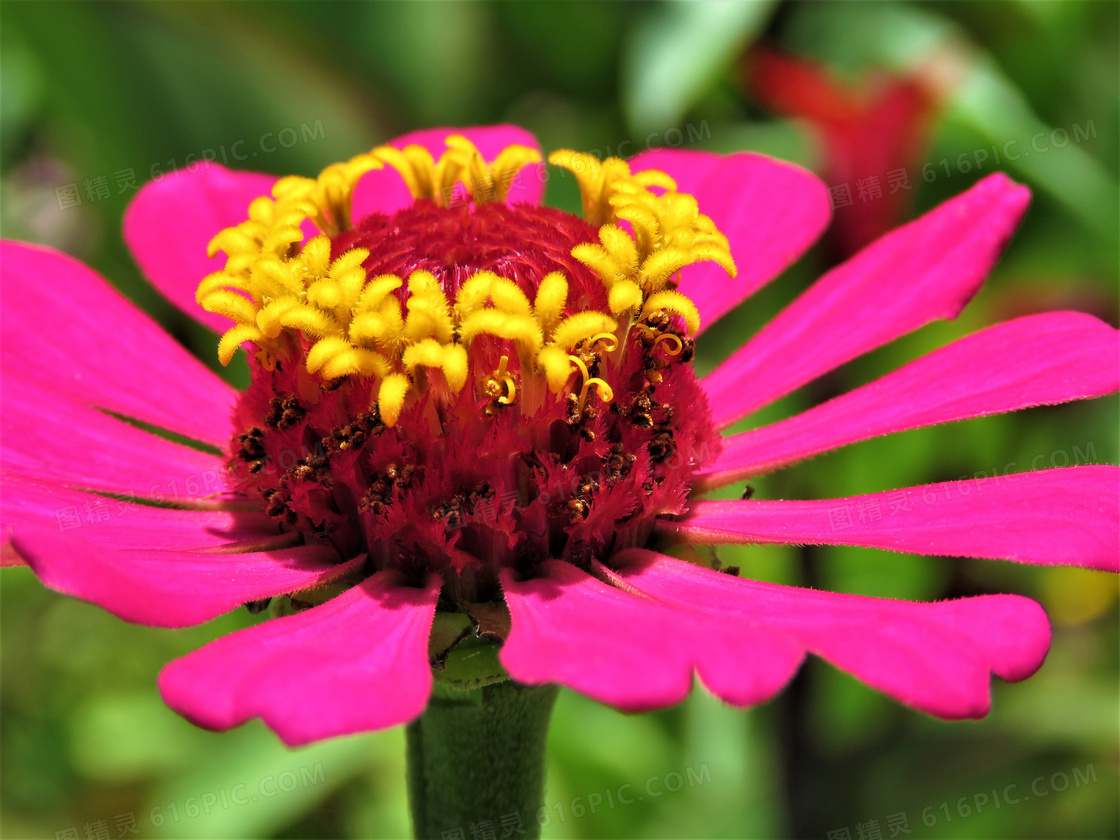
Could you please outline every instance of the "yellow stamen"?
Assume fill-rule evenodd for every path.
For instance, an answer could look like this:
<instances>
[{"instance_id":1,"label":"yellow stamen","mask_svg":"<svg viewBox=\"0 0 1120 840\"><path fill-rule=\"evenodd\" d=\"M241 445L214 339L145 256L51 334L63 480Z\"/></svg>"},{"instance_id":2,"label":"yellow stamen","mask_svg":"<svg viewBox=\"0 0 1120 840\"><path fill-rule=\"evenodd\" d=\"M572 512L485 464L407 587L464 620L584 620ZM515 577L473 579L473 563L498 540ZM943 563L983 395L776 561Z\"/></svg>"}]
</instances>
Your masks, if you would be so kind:
<instances>
[{"instance_id":1,"label":"yellow stamen","mask_svg":"<svg viewBox=\"0 0 1120 840\"><path fill-rule=\"evenodd\" d=\"M317 178L289 177L276 181L271 194L251 201L246 221L217 233L207 251L226 254L225 268L202 279L195 298L208 311L226 316L234 323L219 342L219 360L226 365L245 341L256 344L258 362L268 368L303 355L307 372L325 381L351 377L370 380L384 423L395 424L413 388L425 389L417 369L442 370L448 389L455 394L467 386L472 367L469 348L480 335L516 344L522 377L543 377L553 394L578 386L578 406L583 409L593 386L603 402L613 399L613 390L604 378L590 377L585 363L573 353L615 353L625 342L626 331L659 312L681 317L691 335L699 329L699 311L676 287L681 269L700 261L714 261L733 275L736 270L725 237L668 175L654 170L632 173L628 163L560 150L548 160L572 170L580 184L586 220L599 227L597 241L573 247L571 255L598 275L607 294L607 310L571 311L573 287L559 270L546 274L532 295L510 279L485 270L466 278L453 299L429 271L415 271L405 279L390 274L367 278L368 249L357 248L332 257L332 240L350 227L354 188L365 173L387 165L399 172L413 195L445 206L468 194L475 203L505 200L513 177L524 167L541 160L535 149L512 145L487 162L468 139L453 134L438 161L421 146L383 147L326 168ZM484 378L498 387L497 403L512 406L523 398L536 405L544 391L508 371L509 355L503 355L498 370ZM666 333L654 341L675 357L683 352L684 342ZM304 241L308 221L320 233ZM583 377L572 384L575 370Z\"/></svg>"},{"instance_id":2,"label":"yellow stamen","mask_svg":"<svg viewBox=\"0 0 1120 840\"><path fill-rule=\"evenodd\" d=\"M676 356L681 354L683 350L683 343L679 337L670 333L666 333L660 335L653 343L653 347L655 348L664 342L669 342L670 346L665 349L672 356Z\"/></svg>"},{"instance_id":3,"label":"yellow stamen","mask_svg":"<svg viewBox=\"0 0 1120 840\"><path fill-rule=\"evenodd\" d=\"M587 346L591 348L598 343L604 344L603 350L608 353L614 352L618 346L618 338L612 333L603 332L598 334L587 340Z\"/></svg>"},{"instance_id":4,"label":"yellow stamen","mask_svg":"<svg viewBox=\"0 0 1120 840\"><path fill-rule=\"evenodd\" d=\"M491 201L504 201L514 179L523 167L541 161L540 153L530 147L519 145L507 146L491 163L486 163L472 142L461 135L452 135L445 139L448 148L437 162L424 147L414 145L399 149L386 146L375 148L371 153L375 158L399 171L414 198L431 200L440 206L449 206L456 197L456 186L462 185L476 204Z\"/></svg>"},{"instance_id":5,"label":"yellow stamen","mask_svg":"<svg viewBox=\"0 0 1120 840\"><path fill-rule=\"evenodd\" d=\"M608 383L598 377L590 377L588 369L581 359L575 356L568 356L569 361L577 367L582 375L583 381L577 404L578 410L582 413L587 399L589 387L594 386L599 397L603 402L610 402L613 398L613 390Z\"/></svg>"},{"instance_id":6,"label":"yellow stamen","mask_svg":"<svg viewBox=\"0 0 1120 840\"><path fill-rule=\"evenodd\" d=\"M585 311L568 317L557 326L552 335L552 342L566 350L572 350L575 346L591 337L607 332L613 332L618 326L609 315L596 311Z\"/></svg>"},{"instance_id":7,"label":"yellow stamen","mask_svg":"<svg viewBox=\"0 0 1120 840\"><path fill-rule=\"evenodd\" d=\"M699 313L694 303L684 295L675 291L662 291L650 296L646 301L641 317L644 319L659 311L671 312L681 316L685 321L689 334L693 335L699 330L700 318Z\"/></svg>"},{"instance_id":8,"label":"yellow stamen","mask_svg":"<svg viewBox=\"0 0 1120 840\"><path fill-rule=\"evenodd\" d=\"M511 405L515 403L517 395L517 390L515 381L512 375L507 368L508 360L508 356L504 355L500 358L499 367L492 376L492 380L505 390L504 395L498 398L498 402L503 405Z\"/></svg>"},{"instance_id":9,"label":"yellow stamen","mask_svg":"<svg viewBox=\"0 0 1120 840\"><path fill-rule=\"evenodd\" d=\"M655 169L632 174L626 162L612 157L602 162L589 155L563 150L551 154L549 162L571 169L580 184L586 218L600 225L599 243L584 243L573 248L572 256L596 272L607 290L611 312L617 315L630 310L653 311L664 308L686 317L691 333L699 329L699 316L694 307L660 295L671 294L682 268L703 261L715 261L733 277L737 271L726 240L709 217L702 215L693 197L676 192L675 181ZM614 223L628 221L632 234ZM664 190L659 194L652 192L651 186Z\"/></svg>"}]
</instances>

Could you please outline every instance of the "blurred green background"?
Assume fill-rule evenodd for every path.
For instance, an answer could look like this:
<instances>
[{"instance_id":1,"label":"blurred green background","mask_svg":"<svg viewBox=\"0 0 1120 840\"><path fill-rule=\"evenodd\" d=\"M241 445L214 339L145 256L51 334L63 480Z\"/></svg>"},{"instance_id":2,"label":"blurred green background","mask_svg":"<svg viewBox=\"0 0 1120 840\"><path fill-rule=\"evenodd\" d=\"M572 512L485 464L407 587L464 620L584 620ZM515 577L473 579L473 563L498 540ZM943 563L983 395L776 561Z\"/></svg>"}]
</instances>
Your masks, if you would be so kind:
<instances>
[{"instance_id":1,"label":"blurred green background","mask_svg":"<svg viewBox=\"0 0 1120 840\"><path fill-rule=\"evenodd\" d=\"M760 418L768 422L826 392L858 384L986 323L1033 311L1074 307L1117 322L1118 5L1105 2L845 3L4 3L0 23L0 149L3 236L54 245L94 265L203 358L213 362L214 337L190 325L145 284L121 243L120 217L139 184L204 156L250 154L241 167L306 175L412 128L511 121L533 130L544 146L635 152L649 145L761 151L824 171L828 153L806 124L766 111L745 81L746 54L759 42L813 59L851 86L871 68L904 76L934 64L943 70L938 105L909 168L915 215L1001 167L1036 195L1026 221L983 292L956 323L934 325L848 366L822 386L788 397ZM923 599L984 592L1018 592L1040 599L1055 622L1052 653L1039 674L1021 685L995 684L993 713L981 722L945 723L911 712L814 660L775 702L747 712L726 708L698 689L684 706L656 714L628 717L565 691L550 736L547 837L707 837L932 838L1116 837L1118 833L1118 624L1116 580L1101 574L842 549L814 551L755 547L720 551L747 576L866 594ZM258 722L223 736L197 730L161 705L154 678L163 663L253 619L241 613L186 631L129 626L95 607L49 593L23 568L2 575L2 774L0 832L4 837L400 837L408 834L401 729L288 751ZM760 498L824 498L1015 469L1118 460L1116 401L1101 400L927 429L867 442L754 482ZM828 249L820 247L704 337L698 364L709 369L827 267ZM975 152L1016 141L1023 151L1041 131L1046 152L977 168ZM569 181L554 177L546 201L573 209L576 192Z\"/></svg>"}]
</instances>

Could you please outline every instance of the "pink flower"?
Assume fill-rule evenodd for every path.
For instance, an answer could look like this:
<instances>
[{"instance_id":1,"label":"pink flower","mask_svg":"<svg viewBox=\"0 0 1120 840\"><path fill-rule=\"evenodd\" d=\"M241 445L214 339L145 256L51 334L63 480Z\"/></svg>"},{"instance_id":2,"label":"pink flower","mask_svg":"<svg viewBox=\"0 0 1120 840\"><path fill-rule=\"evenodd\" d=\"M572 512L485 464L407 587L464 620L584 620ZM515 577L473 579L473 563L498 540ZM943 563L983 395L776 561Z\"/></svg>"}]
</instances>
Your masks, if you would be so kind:
<instances>
[{"instance_id":1,"label":"pink flower","mask_svg":"<svg viewBox=\"0 0 1120 840\"><path fill-rule=\"evenodd\" d=\"M916 165L928 137L931 121L941 106L948 69L931 62L904 76L880 72L865 75L856 85L843 85L822 65L763 47L751 55L747 68L747 82L756 98L765 106L786 117L805 120L820 145L824 175L832 190L832 199L837 211L831 232L841 256L852 255L888 231L903 218L916 185L923 183Z\"/></svg>"},{"instance_id":2,"label":"pink flower","mask_svg":"<svg viewBox=\"0 0 1120 840\"><path fill-rule=\"evenodd\" d=\"M3 527L6 563L27 562L47 585L143 624L181 628L261 600L289 595L298 611L228 635L167 666L159 680L166 703L201 726L222 730L259 716L290 745L408 722L423 712L447 647L430 639L435 614L469 614L482 636L504 638L499 660L515 681L562 684L627 711L674 705L689 693L694 673L717 697L744 707L772 698L811 652L908 705L943 718L981 717L989 710L989 675L1019 681L1040 667L1050 640L1042 607L1014 594L920 604L757 583L659 553L672 543L824 543L1118 571L1118 467L1089 465L820 501L702 501L695 495L870 437L943 422L1109 394L1120 388L1119 333L1097 319L1070 311L1024 317L974 333L871 383L790 419L723 438L717 432L842 364L938 318L954 318L979 288L1027 206L1028 190L996 174L918 220L883 237L826 275L712 373L698 381L688 360L699 332L778 274L804 251L830 221L827 189L804 170L757 155L653 151L622 164L560 151L551 158L576 173L584 193L584 219L538 206L544 181L534 138L514 127L416 132L311 179L277 179L215 167L168 177L143 189L125 216L125 237L146 275L178 307L222 332L222 359L247 346L254 378L246 393L235 393L90 270L62 254L20 243L3 243ZM153 435L143 424L206 443L208 452Z\"/></svg>"}]
</instances>

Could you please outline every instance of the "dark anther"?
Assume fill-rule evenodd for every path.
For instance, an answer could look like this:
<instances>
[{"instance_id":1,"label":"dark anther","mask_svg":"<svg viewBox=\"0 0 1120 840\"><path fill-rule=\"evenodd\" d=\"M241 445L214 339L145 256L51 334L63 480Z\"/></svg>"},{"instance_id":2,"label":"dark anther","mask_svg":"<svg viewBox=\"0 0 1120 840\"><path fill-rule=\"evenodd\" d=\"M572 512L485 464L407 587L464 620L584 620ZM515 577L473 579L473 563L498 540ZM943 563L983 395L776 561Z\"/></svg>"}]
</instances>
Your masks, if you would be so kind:
<instances>
[{"instance_id":1,"label":"dark anther","mask_svg":"<svg viewBox=\"0 0 1120 840\"><path fill-rule=\"evenodd\" d=\"M582 438L587 441L592 441L596 440L596 435L588 426L599 418L598 410L590 399L585 402L582 411L580 410L578 397L570 393L566 400L567 414L566 420L569 427L578 431Z\"/></svg>"},{"instance_id":2,"label":"dark anther","mask_svg":"<svg viewBox=\"0 0 1120 840\"><path fill-rule=\"evenodd\" d=\"M450 499L431 505L429 511L434 521L444 519L446 528L457 528L462 524L465 516L474 513L477 505L481 502L490 500L493 496L494 492L489 482L483 482L472 491L462 490Z\"/></svg>"},{"instance_id":3,"label":"dark anther","mask_svg":"<svg viewBox=\"0 0 1120 840\"><path fill-rule=\"evenodd\" d=\"M670 328L672 319L664 310L653 313L641 323L655 333L661 333L666 331Z\"/></svg>"},{"instance_id":4,"label":"dark anther","mask_svg":"<svg viewBox=\"0 0 1120 840\"><path fill-rule=\"evenodd\" d=\"M266 466L267 456L263 442L263 431L258 427L252 427L237 436L237 458L248 464L249 473L258 473Z\"/></svg>"},{"instance_id":5,"label":"dark anther","mask_svg":"<svg viewBox=\"0 0 1120 840\"><path fill-rule=\"evenodd\" d=\"M379 418L373 411L361 414L348 424L333 429L329 435L322 440L323 446L329 451L343 451L361 448L370 436L378 434L384 427Z\"/></svg>"},{"instance_id":6,"label":"dark anther","mask_svg":"<svg viewBox=\"0 0 1120 840\"><path fill-rule=\"evenodd\" d=\"M748 500L752 498L755 492L755 488L749 484L745 486L740 499L744 500Z\"/></svg>"},{"instance_id":7,"label":"dark anther","mask_svg":"<svg viewBox=\"0 0 1120 840\"><path fill-rule=\"evenodd\" d=\"M252 615L257 615L267 609L271 601L271 597L247 602L245 606L248 612Z\"/></svg>"},{"instance_id":8,"label":"dark anther","mask_svg":"<svg viewBox=\"0 0 1120 840\"><path fill-rule=\"evenodd\" d=\"M635 455L625 452L621 444L615 444L608 452L603 462L603 475L608 486L612 486L630 474L635 459Z\"/></svg>"},{"instance_id":9,"label":"dark anther","mask_svg":"<svg viewBox=\"0 0 1120 840\"><path fill-rule=\"evenodd\" d=\"M589 377L595 377L599 376L601 359L600 355L586 348L587 342L583 342L575 354L587 368Z\"/></svg>"},{"instance_id":10,"label":"dark anther","mask_svg":"<svg viewBox=\"0 0 1120 840\"><path fill-rule=\"evenodd\" d=\"M284 430L291 428L301 421L306 415L306 410L295 396L290 395L286 397L273 397L269 404L269 412L264 421L266 426L273 429Z\"/></svg>"},{"instance_id":11,"label":"dark anther","mask_svg":"<svg viewBox=\"0 0 1120 840\"><path fill-rule=\"evenodd\" d=\"M391 462L384 471L374 476L368 489L359 502L359 509L378 515L383 515L392 502L394 491L403 491L409 487L415 468L411 465L398 465Z\"/></svg>"},{"instance_id":12,"label":"dark anther","mask_svg":"<svg viewBox=\"0 0 1120 840\"><path fill-rule=\"evenodd\" d=\"M574 494L571 498L557 502L553 507L553 513L567 517L569 524L573 525L587 518L590 513L594 495L600 488L599 480L589 476L584 476L579 479L576 485Z\"/></svg>"},{"instance_id":13,"label":"dark anther","mask_svg":"<svg viewBox=\"0 0 1120 840\"><path fill-rule=\"evenodd\" d=\"M590 501L577 497L573 498L561 503L561 513L566 514L570 524L575 524L587 518L590 512L591 506Z\"/></svg>"},{"instance_id":14,"label":"dark anther","mask_svg":"<svg viewBox=\"0 0 1120 840\"><path fill-rule=\"evenodd\" d=\"M505 381L493 378L488 378L483 385L483 391L490 400L483 409L484 413L488 416L494 416L507 408L513 403L501 401L507 397L507 385Z\"/></svg>"},{"instance_id":15,"label":"dark anther","mask_svg":"<svg viewBox=\"0 0 1120 840\"><path fill-rule=\"evenodd\" d=\"M445 526L451 528L458 527L461 521L463 511L464 501L462 497L457 495L448 500L433 504L428 508L433 520L445 519Z\"/></svg>"},{"instance_id":16,"label":"dark anther","mask_svg":"<svg viewBox=\"0 0 1120 840\"><path fill-rule=\"evenodd\" d=\"M400 488L407 488L411 482L415 467L411 465L405 465L401 466L391 463L386 467L385 474L387 478Z\"/></svg>"},{"instance_id":17,"label":"dark anther","mask_svg":"<svg viewBox=\"0 0 1120 840\"><path fill-rule=\"evenodd\" d=\"M378 477L372 481L370 486L359 502L359 509L377 515L383 515L391 501L391 496L393 487L391 482L387 482L383 477Z\"/></svg>"},{"instance_id":18,"label":"dark anther","mask_svg":"<svg viewBox=\"0 0 1120 840\"><path fill-rule=\"evenodd\" d=\"M272 517L281 519L291 525L295 525L298 519L298 514L289 507L291 496L287 491L276 490L271 492L266 491L262 494L267 499L266 514Z\"/></svg>"},{"instance_id":19,"label":"dark anther","mask_svg":"<svg viewBox=\"0 0 1120 840\"><path fill-rule=\"evenodd\" d=\"M650 459L655 463L662 463L672 455L676 449L676 445L672 430L666 427L658 426L657 430L650 440L649 447Z\"/></svg>"},{"instance_id":20,"label":"dark anther","mask_svg":"<svg viewBox=\"0 0 1120 840\"><path fill-rule=\"evenodd\" d=\"M634 398L627 412L632 423L639 428L652 428L653 424L652 414L653 408L653 402L646 391L641 391Z\"/></svg>"},{"instance_id":21,"label":"dark anther","mask_svg":"<svg viewBox=\"0 0 1120 840\"><path fill-rule=\"evenodd\" d=\"M329 458L323 456L311 456L295 464L289 475L294 479L310 481L329 487L332 482Z\"/></svg>"},{"instance_id":22,"label":"dark anther","mask_svg":"<svg viewBox=\"0 0 1120 840\"><path fill-rule=\"evenodd\" d=\"M237 457L247 463L268 458L263 443L263 430L258 427L252 427L237 436L238 449Z\"/></svg>"}]
</instances>

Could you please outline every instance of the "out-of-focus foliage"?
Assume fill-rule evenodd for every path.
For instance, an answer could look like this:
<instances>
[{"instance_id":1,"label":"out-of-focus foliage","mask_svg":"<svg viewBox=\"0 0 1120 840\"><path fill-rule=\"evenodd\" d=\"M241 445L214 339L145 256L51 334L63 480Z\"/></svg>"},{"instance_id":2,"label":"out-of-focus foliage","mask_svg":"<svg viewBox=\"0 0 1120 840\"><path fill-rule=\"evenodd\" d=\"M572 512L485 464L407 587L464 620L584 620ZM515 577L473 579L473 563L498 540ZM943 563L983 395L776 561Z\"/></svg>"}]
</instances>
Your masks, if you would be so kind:
<instances>
[{"instance_id":1,"label":"out-of-focus foliage","mask_svg":"<svg viewBox=\"0 0 1120 840\"><path fill-rule=\"evenodd\" d=\"M916 213L963 189L981 175L1002 168L1035 190L1033 208L988 285L959 321L923 329L764 411L763 422L872 377L992 321L1042 309L1081 308L1115 323L1117 299L1117 5L1076 2L838 3L6 3L0 33L0 150L3 236L53 244L93 264L204 359L214 362L214 337L174 312L145 284L120 242L120 216L139 184L211 157L237 167L306 175L408 129L443 124L519 123L534 131L546 149L561 146L629 155L651 146L760 151L819 168L823 155L805 126L778 119L754 102L744 84L744 58L757 41L813 59L851 83L871 68L905 74L925 61L943 70L944 98L921 159L908 169ZM627 717L568 692L561 697L551 737L546 836L931 838L1116 837L1118 830L1117 582L1103 574L899 555L858 549L815 551L752 546L720 552L748 576L868 594L926 599L994 591L1020 592L1041 599L1055 622L1053 652L1039 674L1022 685L995 685L993 713L982 722L944 724L905 709L813 661L780 699L749 713L723 707L699 689L685 705L657 714ZM2 787L0 833L5 837L399 837L408 834L400 729L288 751L259 723L222 736L199 731L163 707L154 686L161 664L253 619L237 613L200 628L175 632L128 626L98 609L45 591L26 569L5 570L2 581ZM1097 401L922 430L860 444L754 482L759 498L844 496L935 480L1118 459L1116 401ZM817 250L705 336L698 365L707 370L813 280L827 257ZM575 187L555 173L546 200L574 209ZM82 457L61 442L49 458ZM463 826L465 838L485 837L486 826Z\"/></svg>"}]
</instances>

